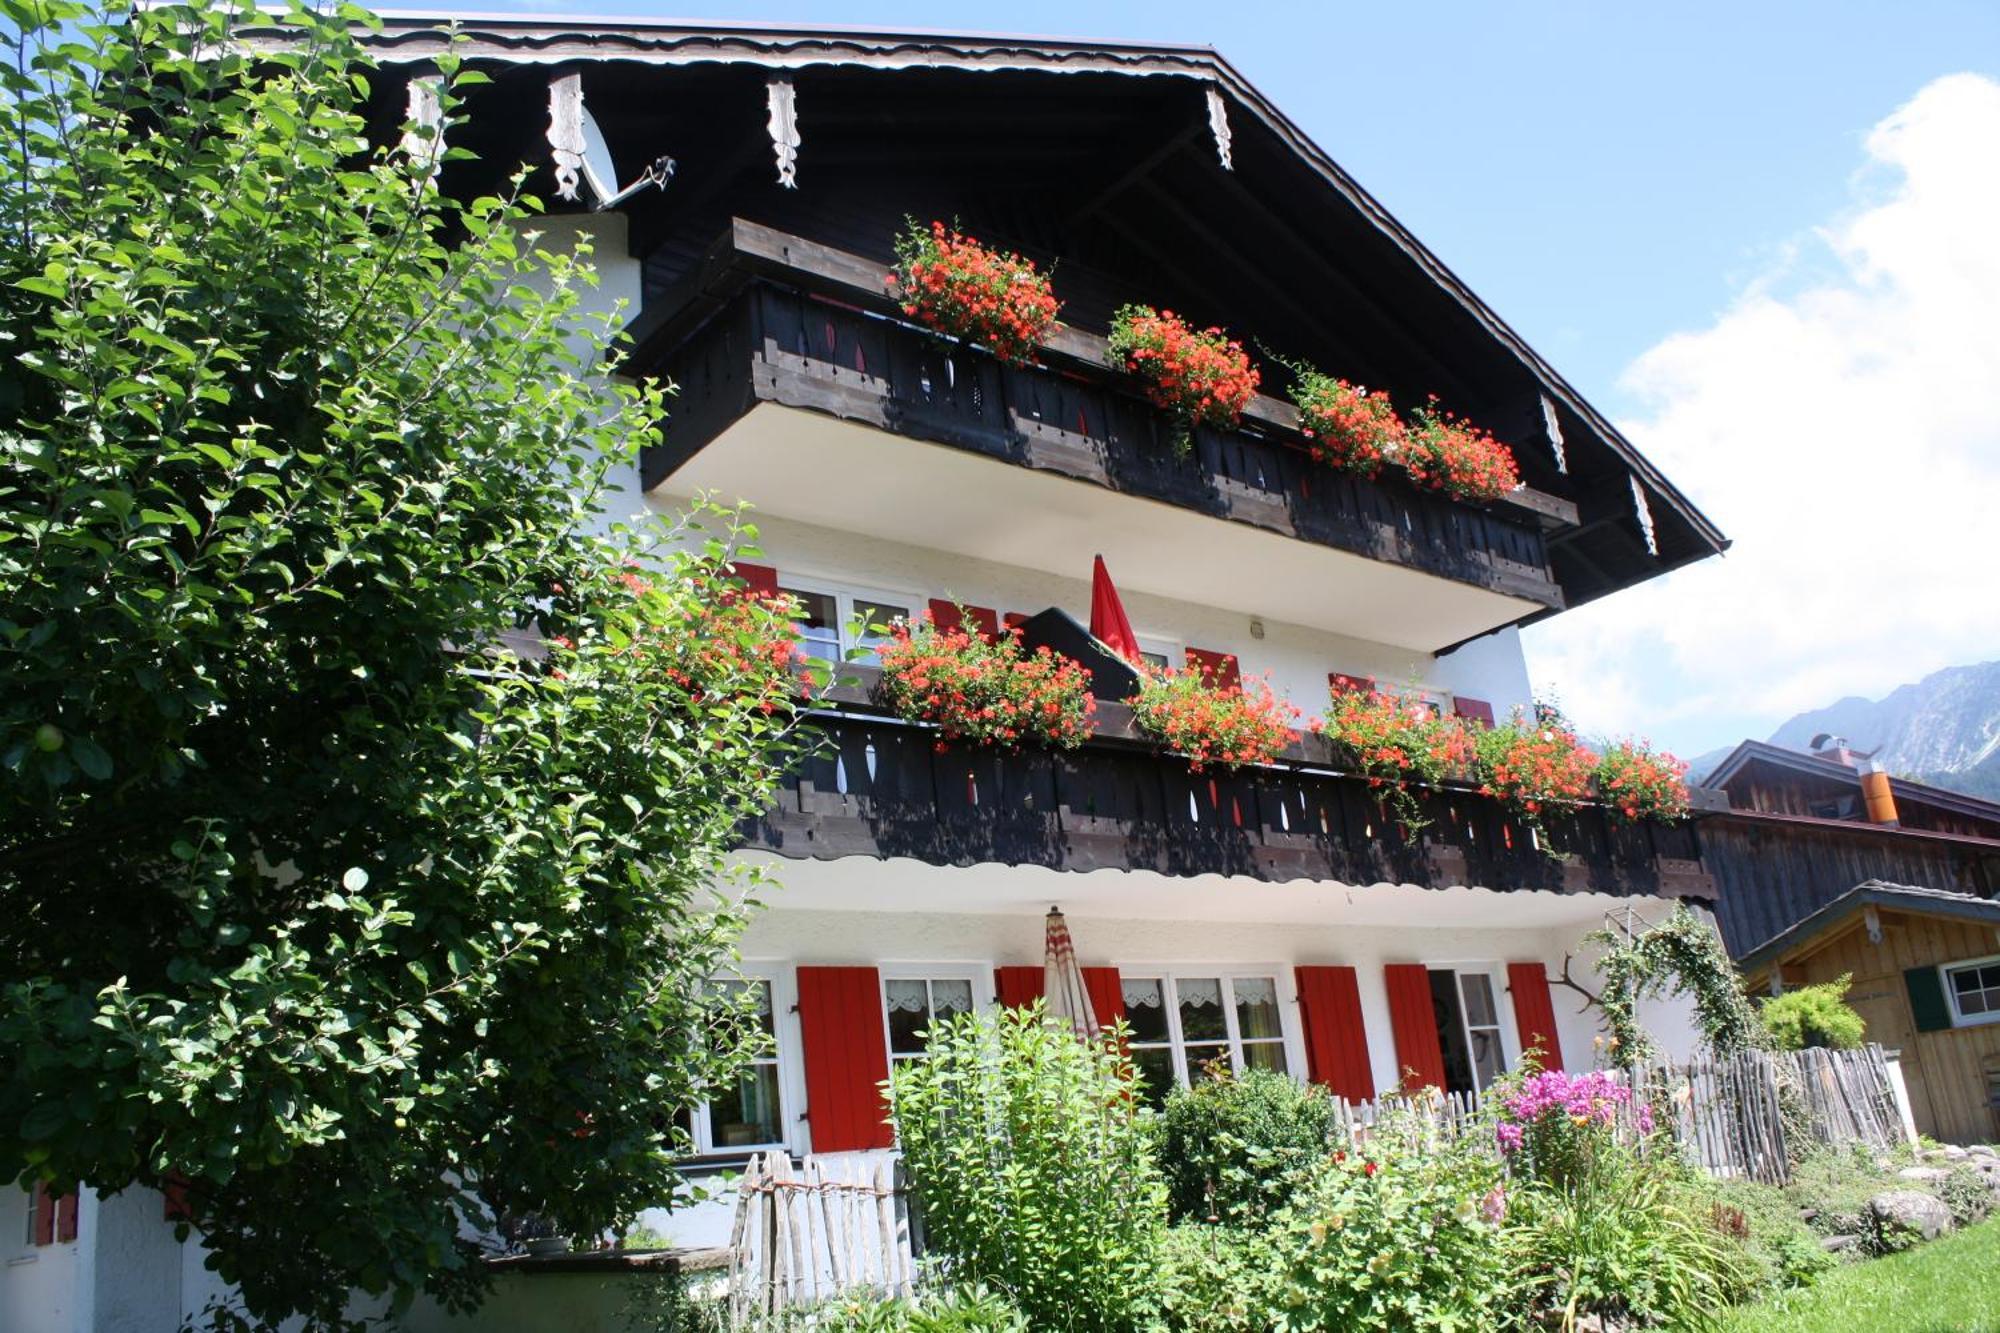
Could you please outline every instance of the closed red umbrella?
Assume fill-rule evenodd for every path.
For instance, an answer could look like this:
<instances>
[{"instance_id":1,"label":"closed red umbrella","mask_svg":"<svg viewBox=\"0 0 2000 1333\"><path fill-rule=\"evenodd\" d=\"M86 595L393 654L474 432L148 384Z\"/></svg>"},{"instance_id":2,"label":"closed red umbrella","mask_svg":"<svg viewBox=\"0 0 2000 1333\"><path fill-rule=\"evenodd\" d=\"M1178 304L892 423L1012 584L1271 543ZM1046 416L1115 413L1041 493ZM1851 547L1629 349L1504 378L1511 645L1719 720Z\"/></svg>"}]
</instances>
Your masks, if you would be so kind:
<instances>
[{"instance_id":1,"label":"closed red umbrella","mask_svg":"<svg viewBox=\"0 0 2000 1333\"><path fill-rule=\"evenodd\" d=\"M1115 586L1112 581L1102 556L1097 555L1094 564L1090 625L1090 633L1134 666L1141 663L1140 648Z\"/></svg>"},{"instance_id":2,"label":"closed red umbrella","mask_svg":"<svg viewBox=\"0 0 2000 1333\"><path fill-rule=\"evenodd\" d=\"M1084 983L1066 922L1058 908L1052 906L1046 918L1045 970L1044 989L1047 1016L1076 1032L1080 1038L1091 1039L1098 1034L1099 1026L1087 988Z\"/></svg>"}]
</instances>

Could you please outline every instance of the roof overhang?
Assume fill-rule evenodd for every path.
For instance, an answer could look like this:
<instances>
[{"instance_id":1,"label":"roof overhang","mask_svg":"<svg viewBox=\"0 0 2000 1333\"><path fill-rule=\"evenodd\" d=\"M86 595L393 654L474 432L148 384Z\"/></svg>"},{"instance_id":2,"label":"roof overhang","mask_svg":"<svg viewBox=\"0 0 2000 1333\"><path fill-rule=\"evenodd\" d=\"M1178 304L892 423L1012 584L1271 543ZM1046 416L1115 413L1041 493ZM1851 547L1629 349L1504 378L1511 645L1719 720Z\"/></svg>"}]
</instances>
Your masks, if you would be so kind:
<instances>
[{"instance_id":1,"label":"roof overhang","mask_svg":"<svg viewBox=\"0 0 2000 1333\"><path fill-rule=\"evenodd\" d=\"M1748 975L1782 962L1791 954L1846 925L1872 907L1914 914L2000 926L2000 902L1920 887L1871 880L1857 885L1777 935L1745 953L1738 961L1739 970Z\"/></svg>"}]
</instances>

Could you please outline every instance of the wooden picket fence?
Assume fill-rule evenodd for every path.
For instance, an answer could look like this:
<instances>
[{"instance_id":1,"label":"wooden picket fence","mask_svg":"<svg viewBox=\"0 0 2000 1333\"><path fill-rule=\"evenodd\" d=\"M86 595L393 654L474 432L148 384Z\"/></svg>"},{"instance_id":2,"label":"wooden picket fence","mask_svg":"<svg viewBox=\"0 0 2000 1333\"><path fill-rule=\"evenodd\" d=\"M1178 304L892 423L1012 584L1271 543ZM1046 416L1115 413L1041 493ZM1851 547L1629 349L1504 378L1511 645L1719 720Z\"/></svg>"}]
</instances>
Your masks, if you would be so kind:
<instances>
[{"instance_id":1,"label":"wooden picket fence","mask_svg":"<svg viewBox=\"0 0 2000 1333\"><path fill-rule=\"evenodd\" d=\"M1904 1135L1900 1111L1882 1047L1872 1044L1853 1051L1749 1052L1728 1059L1632 1068L1622 1075L1634 1092L1634 1106L1648 1106L1657 1130L1670 1134L1686 1160L1716 1176L1785 1184L1794 1155L1790 1135L1803 1131L1815 1145L1861 1144L1884 1151ZM1364 1143L1382 1116L1395 1108L1413 1111L1428 1120L1440 1136L1454 1138L1484 1123L1479 1094L1433 1094L1337 1104L1338 1135L1351 1141ZM1794 1096L1801 1114L1789 1128L1783 1111L1786 1098ZM1627 1112L1625 1127L1637 1141L1636 1109Z\"/></svg>"},{"instance_id":2,"label":"wooden picket fence","mask_svg":"<svg viewBox=\"0 0 2000 1333\"><path fill-rule=\"evenodd\" d=\"M809 1155L795 1167L786 1153L774 1152L752 1156L740 1180L731 1243L729 1298L732 1327L747 1326L761 1317L847 1295L911 1296L916 1280L912 1223L899 1163L887 1158L843 1158L831 1163Z\"/></svg>"}]
</instances>

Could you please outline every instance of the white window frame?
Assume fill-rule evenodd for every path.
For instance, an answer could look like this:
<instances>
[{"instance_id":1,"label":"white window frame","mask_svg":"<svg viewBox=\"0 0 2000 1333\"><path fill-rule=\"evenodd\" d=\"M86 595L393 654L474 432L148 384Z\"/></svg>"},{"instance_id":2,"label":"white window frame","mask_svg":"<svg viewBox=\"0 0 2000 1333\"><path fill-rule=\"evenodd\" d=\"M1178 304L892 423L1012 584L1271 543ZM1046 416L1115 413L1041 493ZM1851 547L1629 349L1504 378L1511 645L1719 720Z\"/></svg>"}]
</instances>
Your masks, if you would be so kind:
<instances>
[{"instance_id":1,"label":"white window frame","mask_svg":"<svg viewBox=\"0 0 2000 1333\"><path fill-rule=\"evenodd\" d=\"M1218 980L1222 986L1227 1050L1234 1070L1240 1074L1245 1068L1242 1039L1237 1020L1233 983L1239 980L1267 980L1273 983L1279 1015L1280 1037L1276 1043L1284 1052L1287 1076L1303 1082L1306 1068L1297 1015L1297 997L1291 969L1280 964L1246 965L1117 963L1121 986L1129 981L1157 981L1161 984L1168 1036L1167 1042L1177 1083L1183 1087L1191 1084L1187 1047L1181 1027L1178 985L1181 980ZM1149 1049L1158 1049L1158 1042L1137 1043Z\"/></svg>"},{"instance_id":2,"label":"white window frame","mask_svg":"<svg viewBox=\"0 0 2000 1333\"><path fill-rule=\"evenodd\" d=\"M909 590L897 590L860 584L779 567L776 579L778 588L833 597L836 605L835 627L839 650L844 659L848 653L871 648L854 632L855 606L857 601L905 605L912 620L927 612L929 605L929 595Z\"/></svg>"},{"instance_id":3,"label":"white window frame","mask_svg":"<svg viewBox=\"0 0 2000 1333\"><path fill-rule=\"evenodd\" d=\"M1501 1076L1518 1069L1521 1057L1512 1008L1512 996L1506 984L1504 968L1494 961L1475 961L1436 961L1423 963L1428 971L1447 971L1453 974L1458 1003L1460 1028L1466 1047L1468 1061L1473 1061L1473 1075L1476 1084L1478 1070L1472 1055L1474 1027L1465 1008L1462 984L1457 979L1470 974L1486 976L1494 1010L1492 1030L1496 1033L1502 1060Z\"/></svg>"},{"instance_id":4,"label":"white window frame","mask_svg":"<svg viewBox=\"0 0 2000 1333\"><path fill-rule=\"evenodd\" d=\"M775 1142L722 1146L714 1142L709 1100L690 1107L690 1136L695 1161L743 1156L765 1151L790 1150L797 1121L795 1108L803 1106L796 1010L796 974L789 965L772 962L744 962L728 974L716 977L714 983L763 982L769 986L774 1044L770 1059L777 1071L778 1102L775 1114L780 1137Z\"/></svg>"},{"instance_id":5,"label":"white window frame","mask_svg":"<svg viewBox=\"0 0 2000 1333\"><path fill-rule=\"evenodd\" d=\"M892 1074L897 1062L927 1058L923 1053L895 1053L889 1022L888 984L897 981L934 983L940 981L964 981L970 985L972 1013L983 1015L994 1003L993 969L988 964L946 963L878 963L878 999L880 1003L885 1052Z\"/></svg>"},{"instance_id":6,"label":"white window frame","mask_svg":"<svg viewBox=\"0 0 2000 1333\"><path fill-rule=\"evenodd\" d=\"M1981 958L1938 964L1940 982L1949 1003L1954 1027L1968 1027L2000 1022L2000 1009L1978 1014L1964 1014L1959 1007L1959 997L1951 979L1952 972L1975 968L2000 966L2000 954Z\"/></svg>"},{"instance_id":7,"label":"white window frame","mask_svg":"<svg viewBox=\"0 0 2000 1333\"><path fill-rule=\"evenodd\" d=\"M1186 667L1184 643L1178 639L1134 630L1137 646L1142 654L1152 653L1164 657L1167 666L1175 671Z\"/></svg>"}]
</instances>

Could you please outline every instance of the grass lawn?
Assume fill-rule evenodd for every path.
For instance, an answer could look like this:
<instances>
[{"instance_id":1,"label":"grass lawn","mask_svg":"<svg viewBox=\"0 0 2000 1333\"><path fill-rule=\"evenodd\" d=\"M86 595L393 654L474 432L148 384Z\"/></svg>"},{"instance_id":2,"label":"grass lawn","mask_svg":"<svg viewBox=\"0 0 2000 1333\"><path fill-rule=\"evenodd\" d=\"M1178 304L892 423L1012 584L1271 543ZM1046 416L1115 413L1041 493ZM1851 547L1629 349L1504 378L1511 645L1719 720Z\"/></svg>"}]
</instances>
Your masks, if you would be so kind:
<instances>
[{"instance_id":1,"label":"grass lawn","mask_svg":"<svg viewBox=\"0 0 2000 1333\"><path fill-rule=\"evenodd\" d=\"M1723 1324L1730 1333L1783 1329L1788 1333L1872 1333L1875 1329L1903 1333L2000 1333L2000 1219L1995 1219L1895 1256L1861 1262L1831 1271L1815 1285L1774 1301L1738 1310Z\"/></svg>"}]
</instances>

